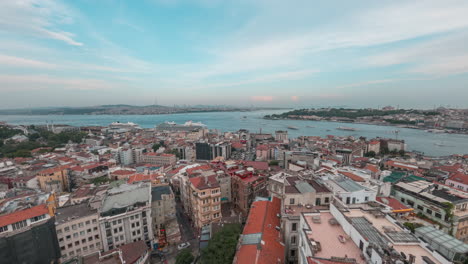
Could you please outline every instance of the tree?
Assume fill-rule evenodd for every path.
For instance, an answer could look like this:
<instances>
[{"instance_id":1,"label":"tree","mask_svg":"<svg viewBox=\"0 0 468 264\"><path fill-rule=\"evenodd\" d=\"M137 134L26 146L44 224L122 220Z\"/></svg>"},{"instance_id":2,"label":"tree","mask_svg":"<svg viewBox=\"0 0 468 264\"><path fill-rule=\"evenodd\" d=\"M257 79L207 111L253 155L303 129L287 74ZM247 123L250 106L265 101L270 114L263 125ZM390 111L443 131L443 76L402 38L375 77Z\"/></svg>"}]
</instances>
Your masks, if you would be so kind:
<instances>
[{"instance_id":1,"label":"tree","mask_svg":"<svg viewBox=\"0 0 468 264\"><path fill-rule=\"evenodd\" d=\"M279 161L275 160L271 160L269 163L269 166L278 166L279 165Z\"/></svg>"},{"instance_id":2,"label":"tree","mask_svg":"<svg viewBox=\"0 0 468 264\"><path fill-rule=\"evenodd\" d=\"M399 155L401 156L405 156L405 151L403 149L399 151Z\"/></svg>"},{"instance_id":3,"label":"tree","mask_svg":"<svg viewBox=\"0 0 468 264\"><path fill-rule=\"evenodd\" d=\"M206 248L202 250L201 259L200 264L231 264L233 260L236 250L238 239L242 229L240 224L225 224L223 228L217 233L213 237L209 242Z\"/></svg>"},{"instance_id":4,"label":"tree","mask_svg":"<svg viewBox=\"0 0 468 264\"><path fill-rule=\"evenodd\" d=\"M154 152L155 151L156 152L161 146L162 145L155 143L157 144L153 144L152 148Z\"/></svg>"},{"instance_id":5,"label":"tree","mask_svg":"<svg viewBox=\"0 0 468 264\"><path fill-rule=\"evenodd\" d=\"M193 262L194 258L194 257L190 249L186 248L186 249L181 250L176 257L176 264L190 264Z\"/></svg>"},{"instance_id":6,"label":"tree","mask_svg":"<svg viewBox=\"0 0 468 264\"><path fill-rule=\"evenodd\" d=\"M376 155L377 154L373 151L370 151L366 153L363 155L366 157L375 157Z\"/></svg>"}]
</instances>

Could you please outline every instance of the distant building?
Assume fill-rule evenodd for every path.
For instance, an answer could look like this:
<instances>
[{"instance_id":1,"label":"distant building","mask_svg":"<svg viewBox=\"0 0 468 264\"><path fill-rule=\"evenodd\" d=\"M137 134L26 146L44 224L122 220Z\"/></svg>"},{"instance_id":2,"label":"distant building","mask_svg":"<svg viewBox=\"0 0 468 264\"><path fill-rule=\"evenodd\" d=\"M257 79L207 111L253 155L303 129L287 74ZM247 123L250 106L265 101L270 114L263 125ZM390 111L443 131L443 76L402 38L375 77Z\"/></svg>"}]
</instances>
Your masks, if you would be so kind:
<instances>
[{"instance_id":1,"label":"distant building","mask_svg":"<svg viewBox=\"0 0 468 264\"><path fill-rule=\"evenodd\" d=\"M151 153L146 153L141 155L141 160L139 160L143 163L151 164L163 166L168 165L173 165L176 163L177 159L175 155L173 154L160 153L150 152Z\"/></svg>"},{"instance_id":2,"label":"distant building","mask_svg":"<svg viewBox=\"0 0 468 264\"><path fill-rule=\"evenodd\" d=\"M283 143L288 143L289 139L288 141L288 131L277 130L279 131L275 131L275 141Z\"/></svg>"},{"instance_id":3,"label":"distant building","mask_svg":"<svg viewBox=\"0 0 468 264\"><path fill-rule=\"evenodd\" d=\"M70 190L70 183L69 166L61 166L39 171L36 176L39 182L40 189L46 192L52 192L61 193Z\"/></svg>"},{"instance_id":4,"label":"distant building","mask_svg":"<svg viewBox=\"0 0 468 264\"><path fill-rule=\"evenodd\" d=\"M221 157L225 160L229 159L231 156L231 150L232 152L231 144L227 142L215 143L217 144L212 144L204 142L199 142L195 144L196 148L196 159L199 160L213 160L216 158Z\"/></svg>"}]
</instances>

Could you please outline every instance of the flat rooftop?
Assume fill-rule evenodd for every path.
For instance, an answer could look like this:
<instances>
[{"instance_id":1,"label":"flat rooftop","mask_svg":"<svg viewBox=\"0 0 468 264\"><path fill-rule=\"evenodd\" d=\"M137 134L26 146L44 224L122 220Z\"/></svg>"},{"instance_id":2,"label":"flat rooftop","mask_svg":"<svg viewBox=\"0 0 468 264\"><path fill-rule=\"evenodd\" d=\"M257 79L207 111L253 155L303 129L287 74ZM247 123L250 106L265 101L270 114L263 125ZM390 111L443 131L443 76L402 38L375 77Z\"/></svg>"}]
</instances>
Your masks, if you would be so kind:
<instances>
[{"instance_id":1,"label":"flat rooftop","mask_svg":"<svg viewBox=\"0 0 468 264\"><path fill-rule=\"evenodd\" d=\"M80 204L72 205L64 207L61 207L57 208L55 218L56 216L56 223L62 224L69 221L73 219L75 219L88 216L97 213L97 210L92 208L86 203L82 203Z\"/></svg>"},{"instance_id":2,"label":"flat rooftop","mask_svg":"<svg viewBox=\"0 0 468 264\"><path fill-rule=\"evenodd\" d=\"M328 212L321 212L320 214L314 215L305 215L304 217L311 230L312 231L308 231L308 238L312 241L320 242L321 250L315 253L314 257L323 258L339 257L344 258L354 258L357 263L365 263L365 261L361 259L361 251L353 241L349 238L340 225L332 225L329 220L334 219L332 214ZM346 238L346 242L342 243L339 239L340 235ZM320 221L313 218L319 215Z\"/></svg>"},{"instance_id":3,"label":"flat rooftop","mask_svg":"<svg viewBox=\"0 0 468 264\"><path fill-rule=\"evenodd\" d=\"M435 259L429 251L419 245L419 239L417 243L417 241L413 235L406 231L402 229L402 228L385 217L380 216L376 214L375 217L370 211L366 211L359 209L351 209L343 214L351 219L356 218L365 218L378 232L380 236L382 236L390 242L397 251L402 252L408 256L411 254L416 256L415 264L425 264L422 258L424 255L430 259L435 263L441 263L436 259ZM355 228L359 230L360 232L359 228ZM372 234L376 235L375 233Z\"/></svg>"},{"instance_id":4,"label":"flat rooftop","mask_svg":"<svg viewBox=\"0 0 468 264\"><path fill-rule=\"evenodd\" d=\"M102 204L101 211L104 213L112 209L122 209L134 204L139 203L146 203L150 202L150 183L141 182L137 184L122 184L119 186L108 190L107 196L105 198Z\"/></svg>"}]
</instances>

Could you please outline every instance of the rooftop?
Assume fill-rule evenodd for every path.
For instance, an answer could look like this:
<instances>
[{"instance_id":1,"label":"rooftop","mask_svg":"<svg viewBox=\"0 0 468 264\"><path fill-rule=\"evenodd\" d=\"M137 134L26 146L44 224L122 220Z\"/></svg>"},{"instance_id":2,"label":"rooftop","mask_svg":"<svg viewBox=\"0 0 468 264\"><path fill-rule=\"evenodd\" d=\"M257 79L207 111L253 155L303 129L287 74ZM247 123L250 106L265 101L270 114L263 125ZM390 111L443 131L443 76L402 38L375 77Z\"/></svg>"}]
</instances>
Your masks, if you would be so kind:
<instances>
[{"instance_id":1,"label":"rooftop","mask_svg":"<svg viewBox=\"0 0 468 264\"><path fill-rule=\"evenodd\" d=\"M5 226L21 221L35 217L46 214L48 214L48 209L45 204L41 204L41 205L36 206L26 209L3 215L0 215L0 226Z\"/></svg>"},{"instance_id":2,"label":"rooftop","mask_svg":"<svg viewBox=\"0 0 468 264\"><path fill-rule=\"evenodd\" d=\"M163 185L161 186L157 186L152 188L151 191L152 197L152 201L157 201L162 200L162 195L170 195L172 192L171 187L168 185Z\"/></svg>"},{"instance_id":3,"label":"rooftop","mask_svg":"<svg viewBox=\"0 0 468 264\"><path fill-rule=\"evenodd\" d=\"M82 203L80 204L57 208L56 215L56 223L62 224L67 222L71 220L71 219L75 219L88 216L97 213L97 210L90 208L87 203Z\"/></svg>"},{"instance_id":4,"label":"rooftop","mask_svg":"<svg viewBox=\"0 0 468 264\"><path fill-rule=\"evenodd\" d=\"M332 224L334 218L332 214L328 212L321 212L320 214L312 215L303 215L309 227L310 231L307 231L308 237L313 246L320 245L320 249L315 253L314 257L329 259L333 257L342 257L353 258L359 263L366 263L361 258L361 251L347 235L341 226L339 225ZM346 242L342 243L339 239L339 235L345 237Z\"/></svg>"},{"instance_id":5,"label":"rooftop","mask_svg":"<svg viewBox=\"0 0 468 264\"><path fill-rule=\"evenodd\" d=\"M131 185L127 184L121 184L120 186L109 189L102 203L101 212L105 213L113 209L123 209L129 206L133 205L137 203L146 203L150 201L150 183L139 182L141 183Z\"/></svg>"}]
</instances>

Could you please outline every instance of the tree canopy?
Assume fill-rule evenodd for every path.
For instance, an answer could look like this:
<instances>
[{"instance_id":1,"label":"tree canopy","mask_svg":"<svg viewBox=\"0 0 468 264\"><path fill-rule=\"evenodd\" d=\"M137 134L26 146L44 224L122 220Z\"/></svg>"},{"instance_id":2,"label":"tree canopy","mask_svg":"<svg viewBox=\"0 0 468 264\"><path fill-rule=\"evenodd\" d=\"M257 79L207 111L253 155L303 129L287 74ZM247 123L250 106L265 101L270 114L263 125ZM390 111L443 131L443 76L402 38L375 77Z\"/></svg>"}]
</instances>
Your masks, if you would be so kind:
<instances>
[{"instance_id":1,"label":"tree canopy","mask_svg":"<svg viewBox=\"0 0 468 264\"><path fill-rule=\"evenodd\" d=\"M186 249L181 250L176 257L176 264L191 264L194 259L194 257L190 249L186 248Z\"/></svg>"},{"instance_id":2,"label":"tree canopy","mask_svg":"<svg viewBox=\"0 0 468 264\"><path fill-rule=\"evenodd\" d=\"M231 264L235 255L237 243L242 229L240 224L225 224L223 228L219 232L215 234L209 242L207 247L202 250L200 264Z\"/></svg>"}]
</instances>

